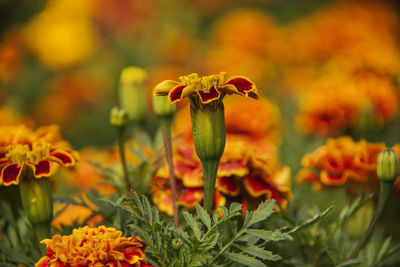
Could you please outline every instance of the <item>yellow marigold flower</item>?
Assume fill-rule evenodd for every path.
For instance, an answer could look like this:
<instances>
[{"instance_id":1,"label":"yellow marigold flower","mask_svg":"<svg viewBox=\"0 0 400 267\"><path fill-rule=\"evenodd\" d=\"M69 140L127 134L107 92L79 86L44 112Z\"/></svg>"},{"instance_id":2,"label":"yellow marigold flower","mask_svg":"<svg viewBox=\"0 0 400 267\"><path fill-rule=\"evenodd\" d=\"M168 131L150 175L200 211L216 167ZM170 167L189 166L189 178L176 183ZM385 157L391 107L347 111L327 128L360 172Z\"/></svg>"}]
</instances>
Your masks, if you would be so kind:
<instances>
[{"instance_id":1,"label":"yellow marigold flower","mask_svg":"<svg viewBox=\"0 0 400 267\"><path fill-rule=\"evenodd\" d=\"M247 78L243 76L234 76L227 79L226 76L226 72L220 72L219 74L215 74L202 77L199 77L197 73L193 73L188 75L179 77L180 83L172 80L166 80L155 86L154 93L157 96L163 96L168 95L169 100L172 104L183 99L184 97L189 96L197 97L201 103L206 104L218 99L222 99L227 94L235 94L257 98L257 90L255 84Z\"/></svg>"},{"instance_id":2,"label":"yellow marigold flower","mask_svg":"<svg viewBox=\"0 0 400 267\"><path fill-rule=\"evenodd\" d=\"M304 156L302 160L303 169L297 174L297 182L309 182L313 184L316 189L320 189L324 187L345 185L347 182L362 183L373 183L377 181L376 172L376 160L378 155L386 146L382 143L369 143L364 140L356 142L351 138L346 136L333 139L328 139L327 143L313 152Z\"/></svg>"},{"instance_id":3,"label":"yellow marigold flower","mask_svg":"<svg viewBox=\"0 0 400 267\"><path fill-rule=\"evenodd\" d=\"M80 63L88 59L92 55L96 48L95 35L95 29L91 21L91 17L94 1L88 0L83 1L54 0L49 1L44 11L35 18L27 27L25 33L28 47L37 55L40 60L50 67L56 69L70 67Z\"/></svg>"},{"instance_id":4,"label":"yellow marigold flower","mask_svg":"<svg viewBox=\"0 0 400 267\"><path fill-rule=\"evenodd\" d=\"M18 185L20 177L25 166L32 169L34 177L38 178L50 176L59 165L64 166L74 166L78 158L77 152L71 150L65 141L63 141L59 135L55 126L42 127L34 131L22 125L19 126L4 126L0 127L0 185L8 186L12 184Z\"/></svg>"},{"instance_id":5,"label":"yellow marigold flower","mask_svg":"<svg viewBox=\"0 0 400 267\"><path fill-rule=\"evenodd\" d=\"M51 239L42 240L41 243L47 244L47 255L43 257L36 263L35 267L66 266L76 267L81 266L103 266L116 267L120 266L133 267L150 267L151 265L146 264L144 251L146 246L139 237L135 236L131 237L121 237L122 232L110 227L100 226L96 228L91 228L85 225L85 227L74 229L72 235L61 236L57 234Z\"/></svg>"}]
</instances>

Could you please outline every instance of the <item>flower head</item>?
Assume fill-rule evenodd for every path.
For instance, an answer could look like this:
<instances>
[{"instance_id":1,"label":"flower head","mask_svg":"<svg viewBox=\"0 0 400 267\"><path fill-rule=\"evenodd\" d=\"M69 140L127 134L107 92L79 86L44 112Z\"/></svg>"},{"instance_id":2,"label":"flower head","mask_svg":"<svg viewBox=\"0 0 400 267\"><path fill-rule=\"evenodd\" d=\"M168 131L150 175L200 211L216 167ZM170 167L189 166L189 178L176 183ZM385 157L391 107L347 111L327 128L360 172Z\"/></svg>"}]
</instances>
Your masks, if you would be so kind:
<instances>
[{"instance_id":1,"label":"flower head","mask_svg":"<svg viewBox=\"0 0 400 267\"><path fill-rule=\"evenodd\" d=\"M62 140L57 131L59 129L52 127L39 128L36 132L24 126L19 126L7 127L9 126L0 127L0 185L8 186L12 184L19 185L19 180L25 166L29 167L36 178L47 177L51 175L58 165L67 166L72 166L76 163L78 156L77 152L70 150L66 142Z\"/></svg>"},{"instance_id":2,"label":"flower head","mask_svg":"<svg viewBox=\"0 0 400 267\"><path fill-rule=\"evenodd\" d=\"M47 255L41 258L35 267L62 266L106 266L113 267L122 266L149 267L152 265L147 265L144 259L145 255L144 251L146 246L139 237L135 236L131 237L121 237L122 232L112 228L107 228L103 225L96 228L91 228L85 225L85 227L74 229L71 235L64 236L56 235L51 239L46 239L41 242L47 245Z\"/></svg>"},{"instance_id":3,"label":"flower head","mask_svg":"<svg viewBox=\"0 0 400 267\"><path fill-rule=\"evenodd\" d=\"M202 77L199 77L197 73L193 73L188 75L179 77L179 82L171 80L165 80L157 85L154 90L154 94L158 96L168 95L169 101L172 103L182 100L184 97L189 96L195 97L199 99L201 103L206 104L216 100L221 99L221 101L226 94L235 94L257 98L257 90L255 84L247 78L243 76L233 76L229 78L226 78L226 72L220 72L219 74L215 74Z\"/></svg>"}]
</instances>

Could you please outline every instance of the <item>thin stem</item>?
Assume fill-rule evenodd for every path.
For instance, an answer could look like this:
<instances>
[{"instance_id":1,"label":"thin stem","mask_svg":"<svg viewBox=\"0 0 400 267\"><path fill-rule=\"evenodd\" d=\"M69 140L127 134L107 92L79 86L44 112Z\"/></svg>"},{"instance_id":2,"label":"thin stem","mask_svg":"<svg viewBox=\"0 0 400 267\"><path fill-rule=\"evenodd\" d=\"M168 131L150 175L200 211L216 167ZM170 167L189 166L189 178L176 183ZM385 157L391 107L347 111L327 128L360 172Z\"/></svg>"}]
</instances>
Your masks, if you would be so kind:
<instances>
[{"instance_id":1,"label":"thin stem","mask_svg":"<svg viewBox=\"0 0 400 267\"><path fill-rule=\"evenodd\" d=\"M391 193L393 185L393 183L389 182L381 182L380 185L380 193L377 206L375 210L372 218L366 231L363 235L358 244L351 254L349 258L353 258L357 256L360 251L367 242L368 241L375 226L378 220L382 213L385 208Z\"/></svg>"},{"instance_id":2,"label":"thin stem","mask_svg":"<svg viewBox=\"0 0 400 267\"><path fill-rule=\"evenodd\" d=\"M204 206L207 212L211 212L213 208L214 194L218 168L219 164L219 160L205 160L207 161L202 161L203 177L204 183Z\"/></svg>"},{"instance_id":3,"label":"thin stem","mask_svg":"<svg viewBox=\"0 0 400 267\"><path fill-rule=\"evenodd\" d=\"M225 250L238 238L248 229L244 227L236 233L224 246L218 253L218 254L214 256L208 264L210 265L221 255L222 255Z\"/></svg>"},{"instance_id":4,"label":"thin stem","mask_svg":"<svg viewBox=\"0 0 400 267\"><path fill-rule=\"evenodd\" d=\"M44 223L40 223L32 224L33 229L35 234L36 240L39 245L40 252L42 256L46 255L46 245L44 244L40 244L40 242L44 239L50 238L50 222L42 222Z\"/></svg>"},{"instance_id":5,"label":"thin stem","mask_svg":"<svg viewBox=\"0 0 400 267\"><path fill-rule=\"evenodd\" d=\"M178 215L177 202L176 204L177 198L176 181L174 173L173 159L172 150L170 127L170 123L166 122L162 124L162 130L164 142L165 154L166 159L168 164L169 172L169 180L171 189L172 199L173 212L174 222L175 227L178 228L179 223L178 220Z\"/></svg>"},{"instance_id":6,"label":"thin stem","mask_svg":"<svg viewBox=\"0 0 400 267\"><path fill-rule=\"evenodd\" d=\"M130 185L128 172L126 162L125 152L124 141L124 137L125 127L123 126L117 126L116 129L117 135L117 139L119 150L121 161L121 162L123 169L123 174L125 181L126 185L129 191L131 189L131 185Z\"/></svg>"}]
</instances>

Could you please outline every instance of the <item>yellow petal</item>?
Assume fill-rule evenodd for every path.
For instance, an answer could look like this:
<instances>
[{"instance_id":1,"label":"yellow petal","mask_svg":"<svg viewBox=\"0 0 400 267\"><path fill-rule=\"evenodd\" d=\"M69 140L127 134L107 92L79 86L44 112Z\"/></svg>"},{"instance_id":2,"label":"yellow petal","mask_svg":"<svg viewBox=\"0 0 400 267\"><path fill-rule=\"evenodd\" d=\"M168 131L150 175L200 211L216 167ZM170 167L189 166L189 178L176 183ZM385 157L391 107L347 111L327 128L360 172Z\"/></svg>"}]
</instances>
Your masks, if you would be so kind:
<instances>
[{"instance_id":1,"label":"yellow petal","mask_svg":"<svg viewBox=\"0 0 400 267\"><path fill-rule=\"evenodd\" d=\"M168 95L169 91L173 88L181 84L181 83L171 80L166 80L156 85L153 91L155 96L163 96Z\"/></svg>"}]
</instances>

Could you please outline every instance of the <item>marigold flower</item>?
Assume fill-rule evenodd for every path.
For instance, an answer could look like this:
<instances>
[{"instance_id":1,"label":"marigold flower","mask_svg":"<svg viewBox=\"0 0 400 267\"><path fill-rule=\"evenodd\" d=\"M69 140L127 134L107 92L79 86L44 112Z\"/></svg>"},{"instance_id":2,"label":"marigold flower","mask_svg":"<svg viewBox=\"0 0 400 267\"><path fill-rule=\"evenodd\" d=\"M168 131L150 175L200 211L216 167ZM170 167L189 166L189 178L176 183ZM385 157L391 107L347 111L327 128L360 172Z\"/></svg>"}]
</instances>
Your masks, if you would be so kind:
<instances>
[{"instance_id":1,"label":"marigold flower","mask_svg":"<svg viewBox=\"0 0 400 267\"><path fill-rule=\"evenodd\" d=\"M304 156L302 160L303 169L297 174L297 181L302 182L309 182L313 184L316 190L324 187L345 185L347 182L358 183L369 183L377 181L376 172L376 162L379 152L385 149L384 143L369 143L364 140L357 142L353 141L350 137L343 136L335 139L328 139L327 143L313 152Z\"/></svg>"},{"instance_id":2,"label":"marigold flower","mask_svg":"<svg viewBox=\"0 0 400 267\"><path fill-rule=\"evenodd\" d=\"M110 227L100 226L96 228L91 228L85 225L85 227L74 229L72 235L61 236L57 234L51 239L46 239L41 242L47 245L47 255L43 257L36 263L35 267L66 266L105 266L114 267L121 266L150 267L151 265L146 264L144 251L146 246L139 237L135 236L131 237L121 237L122 232Z\"/></svg>"},{"instance_id":3,"label":"marigold flower","mask_svg":"<svg viewBox=\"0 0 400 267\"><path fill-rule=\"evenodd\" d=\"M198 96L201 103L206 104L218 99L222 99L227 94L235 94L257 98L257 90L255 84L247 78L243 76L234 76L227 79L226 76L226 72L221 72L217 75L214 74L202 77L199 77L197 73L193 73L188 75L179 77L180 83L172 80L165 80L157 85L154 90L154 94L158 96L164 96L168 95L170 102L174 103L187 96Z\"/></svg>"},{"instance_id":4,"label":"marigold flower","mask_svg":"<svg viewBox=\"0 0 400 267\"><path fill-rule=\"evenodd\" d=\"M11 127L7 126L0 127L0 185L8 186L12 184L18 185L20 177L25 166L29 167L32 171L35 178L47 177L51 175L59 165L64 166L72 166L76 163L78 156L77 152L71 150L64 141L60 140L59 136L53 132L51 127L40 128L35 132L24 126L20 125ZM46 129L49 132L42 132Z\"/></svg>"}]
</instances>

